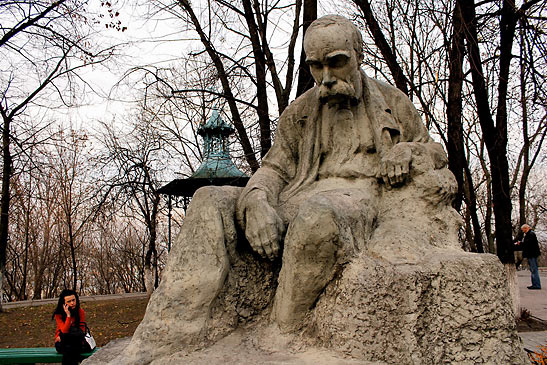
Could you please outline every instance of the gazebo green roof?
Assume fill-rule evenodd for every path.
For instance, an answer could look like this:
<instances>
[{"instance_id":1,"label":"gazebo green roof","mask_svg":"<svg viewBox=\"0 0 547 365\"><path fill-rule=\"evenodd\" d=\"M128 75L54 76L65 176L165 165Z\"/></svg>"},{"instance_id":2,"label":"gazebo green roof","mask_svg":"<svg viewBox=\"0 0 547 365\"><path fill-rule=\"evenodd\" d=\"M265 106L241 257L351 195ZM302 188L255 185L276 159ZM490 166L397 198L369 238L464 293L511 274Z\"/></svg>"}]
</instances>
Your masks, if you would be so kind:
<instances>
[{"instance_id":1,"label":"gazebo green roof","mask_svg":"<svg viewBox=\"0 0 547 365\"><path fill-rule=\"evenodd\" d=\"M207 135L214 135L216 134L222 136L229 136L234 132L234 128L228 124L224 122L216 106L215 108L214 106L212 114L207 123L201 124L198 128L197 133L203 137Z\"/></svg>"},{"instance_id":2,"label":"gazebo green roof","mask_svg":"<svg viewBox=\"0 0 547 365\"><path fill-rule=\"evenodd\" d=\"M201 164L189 178L183 179L176 179L159 189L159 193L178 196L191 197L198 188L209 185L226 185L245 186L249 178L248 176L237 168L231 159L228 146L228 136L234 133L234 128L225 122L222 118L217 108L215 107L208 121L199 126L197 132L203 139L202 151L204 158Z\"/></svg>"}]
</instances>

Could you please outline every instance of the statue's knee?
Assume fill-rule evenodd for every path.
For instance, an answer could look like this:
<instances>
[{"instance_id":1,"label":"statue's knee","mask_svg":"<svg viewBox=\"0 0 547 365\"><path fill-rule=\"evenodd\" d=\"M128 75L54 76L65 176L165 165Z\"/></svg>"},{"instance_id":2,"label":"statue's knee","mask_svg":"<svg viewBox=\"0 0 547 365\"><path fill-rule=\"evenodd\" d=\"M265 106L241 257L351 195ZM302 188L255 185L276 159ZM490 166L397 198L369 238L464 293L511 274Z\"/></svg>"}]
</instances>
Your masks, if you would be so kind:
<instances>
[{"instance_id":1,"label":"statue's knee","mask_svg":"<svg viewBox=\"0 0 547 365\"><path fill-rule=\"evenodd\" d=\"M336 243L339 233L334 210L328 199L318 196L310 199L302 204L299 209L297 216L291 224L289 228L289 233L298 236L293 239L298 242L297 245L306 246L312 245L316 248L322 245Z\"/></svg>"},{"instance_id":2,"label":"statue's knee","mask_svg":"<svg viewBox=\"0 0 547 365\"><path fill-rule=\"evenodd\" d=\"M192 198L192 204L202 206L205 204L210 204L215 207L226 206L233 206L235 209L235 204L238 197L241 191L241 188L229 186L206 186L198 189L194 194Z\"/></svg>"},{"instance_id":3,"label":"statue's knee","mask_svg":"<svg viewBox=\"0 0 547 365\"><path fill-rule=\"evenodd\" d=\"M195 224L197 220L205 220L210 221L216 219L215 217L224 217L222 220L224 225L228 224L232 225L233 217L235 213L235 208L237 199L241 191L241 188L226 186L207 186L199 189L195 192L186 212L185 222L193 222L190 224Z\"/></svg>"},{"instance_id":4,"label":"statue's knee","mask_svg":"<svg viewBox=\"0 0 547 365\"><path fill-rule=\"evenodd\" d=\"M218 199L222 197L222 187L216 186L205 186L200 188L193 194L192 200L194 201L198 200L196 201L204 200L204 199L208 200L212 198L214 199Z\"/></svg>"}]
</instances>

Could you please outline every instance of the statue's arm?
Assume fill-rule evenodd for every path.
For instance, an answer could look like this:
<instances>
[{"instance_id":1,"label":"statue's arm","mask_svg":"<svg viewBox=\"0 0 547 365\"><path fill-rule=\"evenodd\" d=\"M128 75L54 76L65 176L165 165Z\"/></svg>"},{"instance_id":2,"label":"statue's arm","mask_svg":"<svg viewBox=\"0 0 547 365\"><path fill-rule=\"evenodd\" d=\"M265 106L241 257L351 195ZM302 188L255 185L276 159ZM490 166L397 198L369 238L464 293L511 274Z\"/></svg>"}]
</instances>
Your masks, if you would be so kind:
<instances>
[{"instance_id":1,"label":"statue's arm","mask_svg":"<svg viewBox=\"0 0 547 365\"><path fill-rule=\"evenodd\" d=\"M392 101L392 114L400 128L399 134L395 136L388 135L389 131L383 129L384 139L391 140L391 147L385 149L381 161L378 174L384 181L388 187L402 185L408 179L413 161L415 164L418 157L423 158L425 154L428 160L432 162L433 168L438 169L446 166L447 162L446 154L440 144L432 140L418 112L408 97L397 89L390 98L385 98Z\"/></svg>"},{"instance_id":2,"label":"statue's arm","mask_svg":"<svg viewBox=\"0 0 547 365\"><path fill-rule=\"evenodd\" d=\"M246 237L253 250L262 256L271 260L275 259L279 254L281 239L285 231L285 227L282 220L277 213L274 208L279 193L284 185L284 181L279 174L269 167L263 166L253 175L243 192L238 201L236 212L239 224L243 229Z\"/></svg>"},{"instance_id":3,"label":"statue's arm","mask_svg":"<svg viewBox=\"0 0 547 365\"><path fill-rule=\"evenodd\" d=\"M293 123L290 113L284 113L280 119L274 144L268 153L263 159L262 165L251 178L238 199L236 213L238 222L243 229L246 237L253 249L262 256L273 260L279 255L280 243L286 228L284 223L275 210L278 202L279 195L283 189L294 176L296 170L297 156L297 142L298 132Z\"/></svg>"}]
</instances>

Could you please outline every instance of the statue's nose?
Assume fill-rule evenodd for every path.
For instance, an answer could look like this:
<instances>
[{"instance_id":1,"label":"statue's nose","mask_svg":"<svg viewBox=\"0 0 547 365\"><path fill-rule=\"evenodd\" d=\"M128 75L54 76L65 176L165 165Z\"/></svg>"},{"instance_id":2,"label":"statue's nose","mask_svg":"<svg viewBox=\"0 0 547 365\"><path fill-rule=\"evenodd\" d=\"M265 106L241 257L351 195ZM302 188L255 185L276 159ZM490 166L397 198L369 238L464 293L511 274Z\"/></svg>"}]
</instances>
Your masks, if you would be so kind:
<instances>
[{"instance_id":1,"label":"statue's nose","mask_svg":"<svg viewBox=\"0 0 547 365\"><path fill-rule=\"evenodd\" d=\"M332 74L328 68L325 68L323 72L323 76L322 83L323 85L329 88L333 86L336 82L336 79Z\"/></svg>"}]
</instances>

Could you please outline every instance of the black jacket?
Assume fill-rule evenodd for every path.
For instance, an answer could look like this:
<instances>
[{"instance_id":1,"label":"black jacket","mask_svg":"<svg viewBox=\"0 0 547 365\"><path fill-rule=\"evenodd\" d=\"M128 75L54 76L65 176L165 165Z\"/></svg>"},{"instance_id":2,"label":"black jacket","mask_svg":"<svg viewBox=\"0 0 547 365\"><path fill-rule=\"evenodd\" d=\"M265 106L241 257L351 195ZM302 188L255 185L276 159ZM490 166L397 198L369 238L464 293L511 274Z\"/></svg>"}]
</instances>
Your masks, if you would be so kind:
<instances>
[{"instance_id":1,"label":"black jacket","mask_svg":"<svg viewBox=\"0 0 547 365\"><path fill-rule=\"evenodd\" d=\"M522 243L523 257L527 258L531 258L540 256L540 251L538 242L537 238L535 234L532 230L529 230L525 235Z\"/></svg>"}]
</instances>

